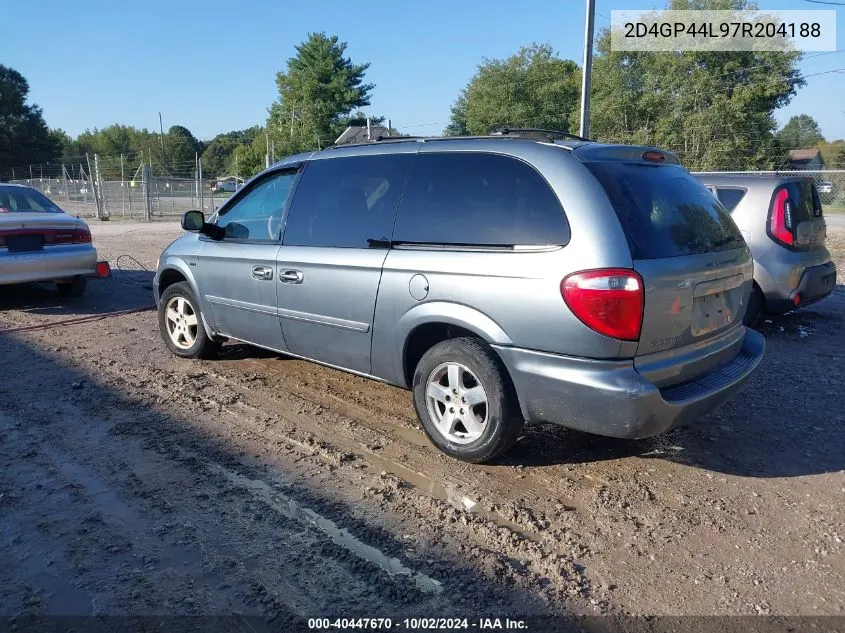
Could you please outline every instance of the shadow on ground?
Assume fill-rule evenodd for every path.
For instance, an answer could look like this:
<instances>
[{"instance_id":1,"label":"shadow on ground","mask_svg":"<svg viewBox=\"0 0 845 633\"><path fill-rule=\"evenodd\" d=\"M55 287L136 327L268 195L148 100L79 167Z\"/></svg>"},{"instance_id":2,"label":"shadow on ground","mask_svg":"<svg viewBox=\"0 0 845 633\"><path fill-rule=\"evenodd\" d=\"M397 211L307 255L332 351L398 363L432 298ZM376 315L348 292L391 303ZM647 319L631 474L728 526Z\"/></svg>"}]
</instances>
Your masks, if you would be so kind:
<instances>
[{"instance_id":1,"label":"shadow on ground","mask_svg":"<svg viewBox=\"0 0 845 633\"><path fill-rule=\"evenodd\" d=\"M86 292L82 297L74 298L62 297L56 289L55 284L37 283L0 286L0 312L7 310L18 310L32 316L38 315L51 316L83 316L144 307L154 304L152 288L153 272L135 270L131 271L113 271L112 276L105 279L89 279Z\"/></svg>"},{"instance_id":2,"label":"shadow on ground","mask_svg":"<svg viewBox=\"0 0 845 633\"><path fill-rule=\"evenodd\" d=\"M165 614L230 613L256 615L273 630L305 630L303 617L397 615L487 617L491 603L501 612L530 614L551 612L529 592L493 582L454 552L421 550L409 558L408 542L399 535L363 521L354 507L300 485L285 485L284 495L337 524L362 541L443 584L442 593L426 593L400 573L389 574L319 529L313 517L299 523L220 475L220 468L276 490L275 472L259 469L255 460L220 434L206 433L203 420L212 421L218 415L185 397L185 419L161 408L156 393L118 391L104 384L101 378L71 366L15 334L0 338L0 354L7 367L27 368L16 379L0 381L0 490L0 532L6 545L0 555L7 583L0 587L0 615L9 624L31 615ZM21 301L44 307L51 302L37 289ZM50 399L26 397L26 385L36 385ZM133 629L128 619L112 630Z\"/></svg>"}]
</instances>

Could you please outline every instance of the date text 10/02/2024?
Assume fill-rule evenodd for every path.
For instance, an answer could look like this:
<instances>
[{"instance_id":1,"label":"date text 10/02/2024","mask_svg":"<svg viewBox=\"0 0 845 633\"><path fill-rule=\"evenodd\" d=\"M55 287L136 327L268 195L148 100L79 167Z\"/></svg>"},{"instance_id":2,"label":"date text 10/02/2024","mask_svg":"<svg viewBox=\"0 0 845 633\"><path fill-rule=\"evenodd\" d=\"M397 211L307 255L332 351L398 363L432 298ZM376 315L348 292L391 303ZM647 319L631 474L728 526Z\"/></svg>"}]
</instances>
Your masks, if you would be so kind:
<instances>
[{"instance_id":1,"label":"date text 10/02/2024","mask_svg":"<svg viewBox=\"0 0 845 633\"><path fill-rule=\"evenodd\" d=\"M399 620L395 620L388 618L310 618L307 626L311 630L460 630L523 630L528 628L527 623L522 619L499 618L480 618L473 620L466 618L406 618Z\"/></svg>"}]
</instances>

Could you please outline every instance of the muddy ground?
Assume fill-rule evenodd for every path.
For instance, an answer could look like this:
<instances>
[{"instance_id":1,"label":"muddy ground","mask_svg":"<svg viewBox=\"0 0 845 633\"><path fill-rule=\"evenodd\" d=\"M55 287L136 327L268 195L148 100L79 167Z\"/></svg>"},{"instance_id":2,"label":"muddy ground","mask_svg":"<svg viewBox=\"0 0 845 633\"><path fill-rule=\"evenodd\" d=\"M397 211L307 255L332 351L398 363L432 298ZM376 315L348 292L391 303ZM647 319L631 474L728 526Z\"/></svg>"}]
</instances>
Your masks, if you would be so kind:
<instances>
[{"instance_id":1,"label":"muddy ground","mask_svg":"<svg viewBox=\"0 0 845 633\"><path fill-rule=\"evenodd\" d=\"M92 281L84 299L62 300L49 286L0 287L0 502L0 626L16 627L29 615L256 615L284 631L305 617L400 616L513 617L530 615L845 615L845 397L845 286L820 304L763 322L767 355L745 392L692 426L647 441L616 441L545 425L529 427L517 447L491 466L459 464L433 449L417 423L408 392L240 344L227 344L218 361L184 361L165 351L152 310L61 324L63 320L151 306L151 270L161 249L181 232L175 223L91 222L100 256L121 267L110 280ZM829 239L840 273L845 270L845 229L832 227Z\"/></svg>"}]
</instances>

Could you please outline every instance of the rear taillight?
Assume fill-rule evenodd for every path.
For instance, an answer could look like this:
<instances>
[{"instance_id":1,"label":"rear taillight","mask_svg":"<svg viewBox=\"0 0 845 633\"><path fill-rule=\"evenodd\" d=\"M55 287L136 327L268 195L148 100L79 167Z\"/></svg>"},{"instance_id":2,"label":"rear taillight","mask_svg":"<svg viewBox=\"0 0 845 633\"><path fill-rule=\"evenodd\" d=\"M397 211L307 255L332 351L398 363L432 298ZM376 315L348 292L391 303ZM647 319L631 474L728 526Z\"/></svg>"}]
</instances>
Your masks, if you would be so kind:
<instances>
[{"instance_id":1,"label":"rear taillight","mask_svg":"<svg viewBox=\"0 0 845 633\"><path fill-rule=\"evenodd\" d=\"M772 207L770 213L770 224L769 231L772 238L781 243L788 246L792 246L794 242L792 210L789 200L789 194L786 188L781 188L776 194L772 202Z\"/></svg>"},{"instance_id":2,"label":"rear taillight","mask_svg":"<svg viewBox=\"0 0 845 633\"><path fill-rule=\"evenodd\" d=\"M84 229L78 228L73 231L73 243L92 243L92 237L90 231Z\"/></svg>"},{"instance_id":3,"label":"rear taillight","mask_svg":"<svg viewBox=\"0 0 845 633\"><path fill-rule=\"evenodd\" d=\"M40 231L43 236L45 245L90 243L92 239L90 232L86 229L78 228L76 229L55 229Z\"/></svg>"},{"instance_id":4,"label":"rear taillight","mask_svg":"<svg viewBox=\"0 0 845 633\"><path fill-rule=\"evenodd\" d=\"M643 279L634 271L629 269L597 269L574 273L564 278L560 285L561 294L569 309L587 326L599 333L612 338L634 341L639 339L642 324L644 301Z\"/></svg>"}]
</instances>

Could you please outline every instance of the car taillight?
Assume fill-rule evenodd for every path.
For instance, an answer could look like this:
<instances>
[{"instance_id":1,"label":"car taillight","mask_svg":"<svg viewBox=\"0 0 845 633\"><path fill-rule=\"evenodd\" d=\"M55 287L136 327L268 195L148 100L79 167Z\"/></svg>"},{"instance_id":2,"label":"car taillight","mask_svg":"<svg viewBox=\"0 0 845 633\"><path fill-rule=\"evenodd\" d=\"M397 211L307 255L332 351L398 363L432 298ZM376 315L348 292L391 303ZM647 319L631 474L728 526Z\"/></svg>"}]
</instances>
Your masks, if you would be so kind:
<instances>
[{"instance_id":1,"label":"car taillight","mask_svg":"<svg viewBox=\"0 0 845 633\"><path fill-rule=\"evenodd\" d=\"M78 228L73 231L73 243L92 243L92 237L90 231L84 229Z\"/></svg>"},{"instance_id":2,"label":"car taillight","mask_svg":"<svg viewBox=\"0 0 845 633\"><path fill-rule=\"evenodd\" d=\"M789 201L789 194L786 188L782 188L776 194L772 202L772 207L770 213L770 233L773 239L789 246L793 245L794 241L792 215L791 205Z\"/></svg>"},{"instance_id":3,"label":"car taillight","mask_svg":"<svg viewBox=\"0 0 845 633\"><path fill-rule=\"evenodd\" d=\"M78 228L76 229L48 229L40 231L31 231L34 233L42 235L44 240L44 245L92 243L92 238L90 232L85 229Z\"/></svg>"},{"instance_id":4,"label":"car taillight","mask_svg":"<svg viewBox=\"0 0 845 633\"><path fill-rule=\"evenodd\" d=\"M644 302L644 291L642 278L635 271L628 269L598 269L573 273L564 278L560 285L561 294L566 304L579 320L596 332L612 338L634 341L638 340L641 332Z\"/></svg>"}]
</instances>

